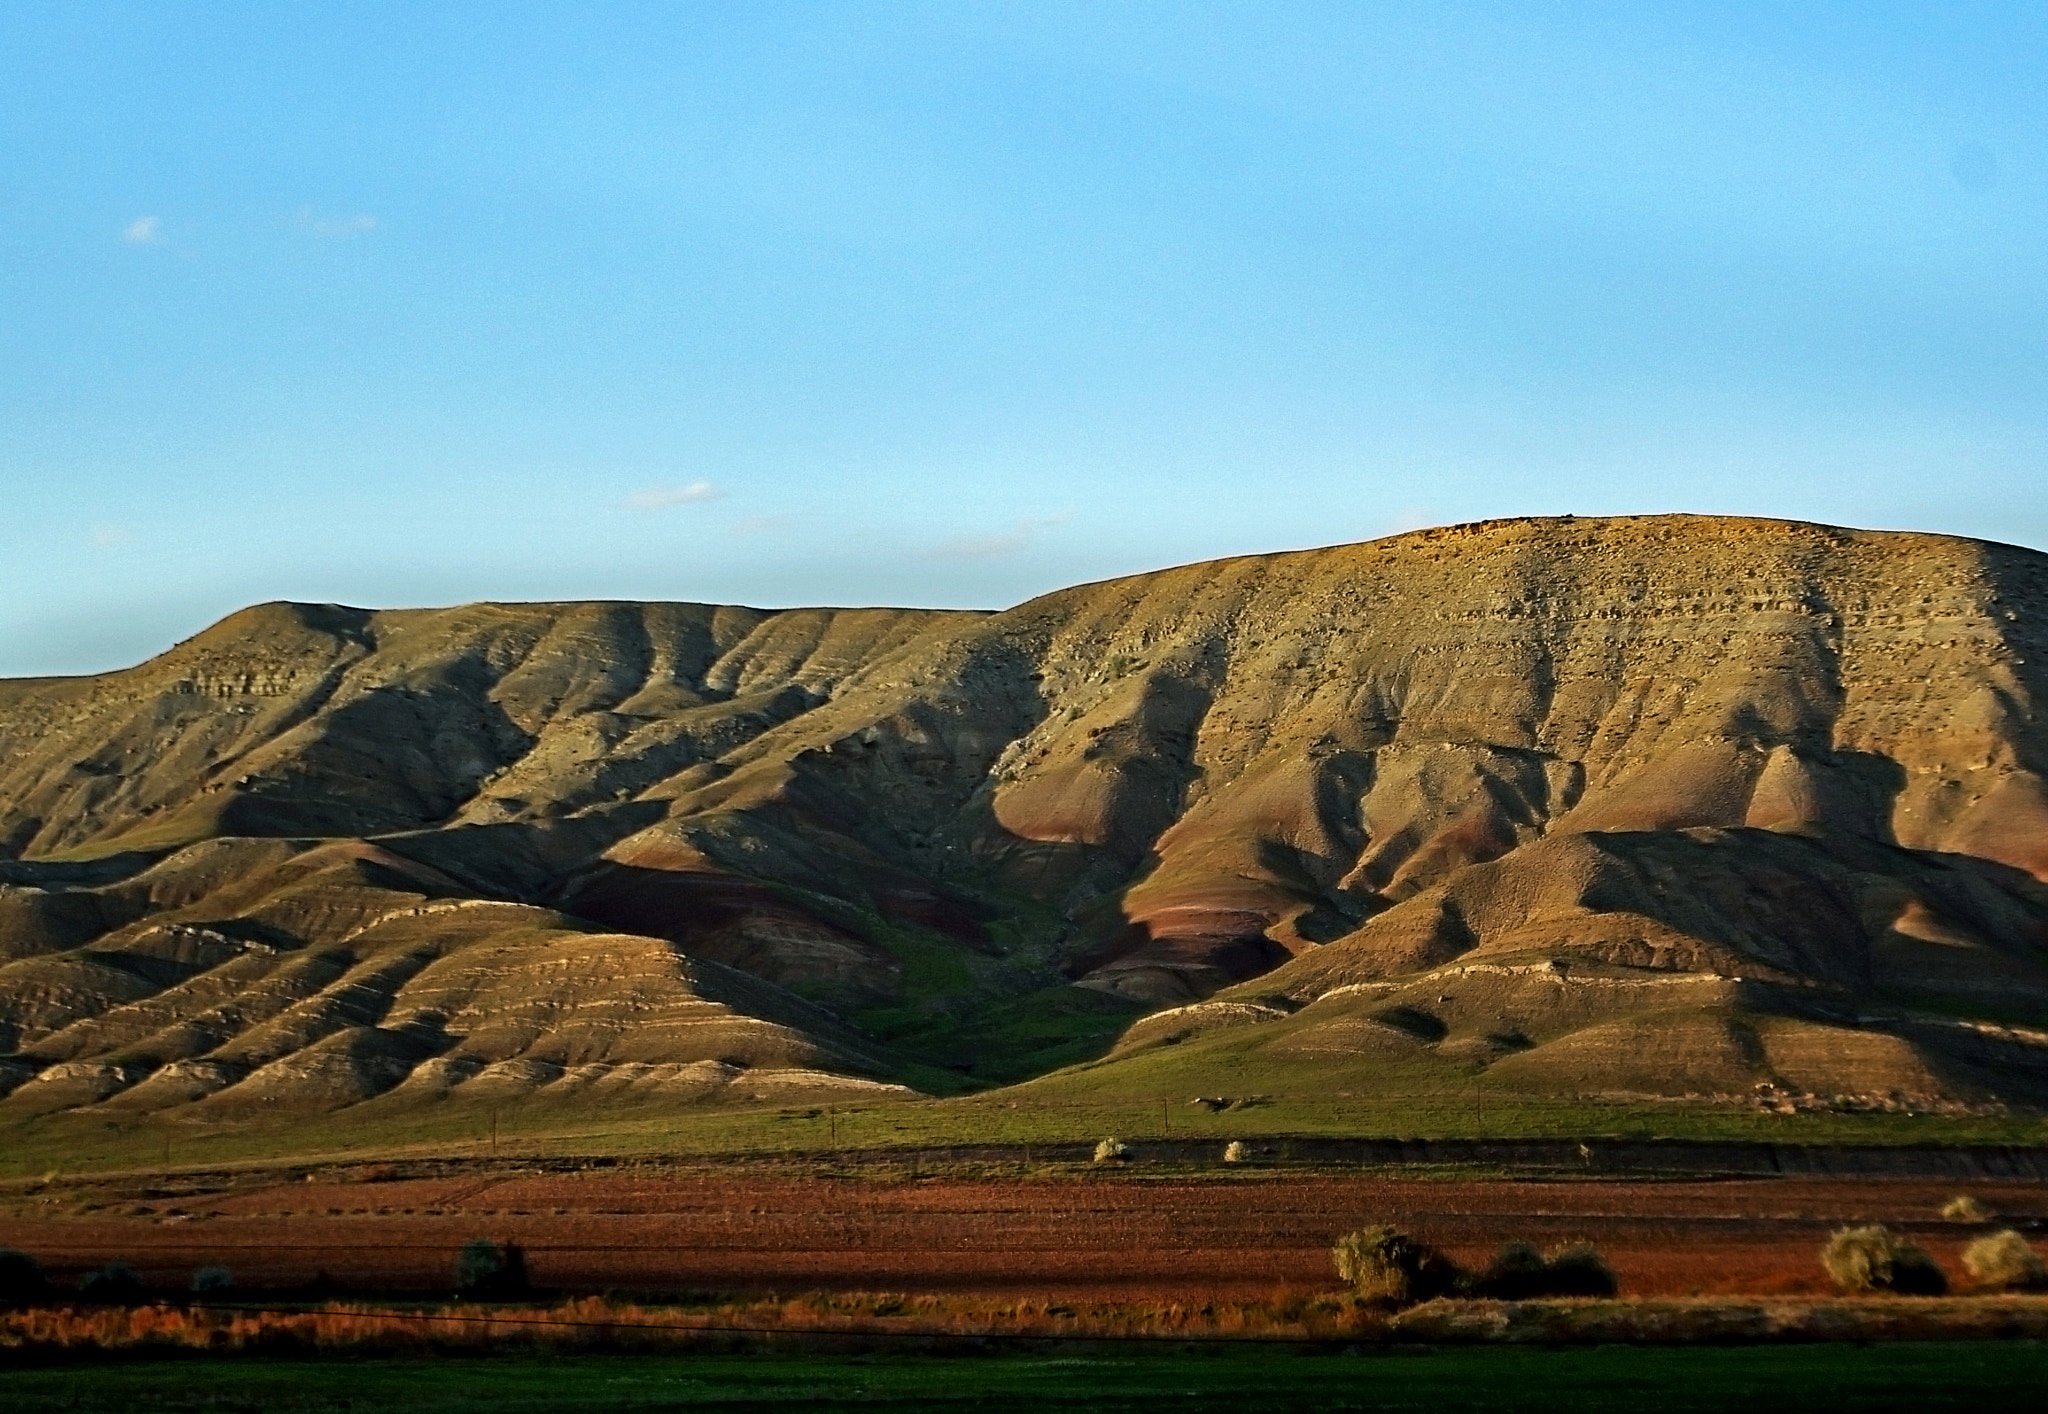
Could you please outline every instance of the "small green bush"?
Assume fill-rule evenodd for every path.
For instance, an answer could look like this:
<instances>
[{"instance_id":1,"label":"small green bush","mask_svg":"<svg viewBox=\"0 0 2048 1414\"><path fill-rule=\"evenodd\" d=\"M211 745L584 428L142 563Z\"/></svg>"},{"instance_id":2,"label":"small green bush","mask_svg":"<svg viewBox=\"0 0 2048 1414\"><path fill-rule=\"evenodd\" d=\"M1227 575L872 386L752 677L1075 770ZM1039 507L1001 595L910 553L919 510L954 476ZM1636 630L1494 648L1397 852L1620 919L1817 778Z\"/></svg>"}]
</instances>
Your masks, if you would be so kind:
<instances>
[{"instance_id":1,"label":"small green bush","mask_svg":"<svg viewBox=\"0 0 2048 1414\"><path fill-rule=\"evenodd\" d=\"M39 1262L29 1254L12 1249L0 1249L0 1307L33 1305L48 1295L48 1282Z\"/></svg>"},{"instance_id":2,"label":"small green bush","mask_svg":"<svg viewBox=\"0 0 2048 1414\"><path fill-rule=\"evenodd\" d=\"M1127 1145L1116 1137L1107 1137L1099 1142L1094 1152L1093 1162L1097 1164L1121 1163L1129 1159L1130 1151Z\"/></svg>"},{"instance_id":3,"label":"small green bush","mask_svg":"<svg viewBox=\"0 0 2048 1414\"><path fill-rule=\"evenodd\" d=\"M2040 1290L2048 1287L2048 1267L2017 1230L2003 1229L1980 1238L1968 1245L1962 1253L1963 1265L1974 1283L1981 1287L2009 1290Z\"/></svg>"},{"instance_id":4,"label":"small green bush","mask_svg":"<svg viewBox=\"0 0 2048 1414\"><path fill-rule=\"evenodd\" d=\"M1888 1292L1911 1295L1942 1295L1948 1290L1946 1276L1925 1251L1879 1225L1842 1228L1832 1234L1822 1253L1822 1264L1837 1288L1846 1291Z\"/></svg>"},{"instance_id":5,"label":"small green bush","mask_svg":"<svg viewBox=\"0 0 2048 1414\"><path fill-rule=\"evenodd\" d=\"M515 1242L500 1243L478 1237L466 1243L457 1256L454 1272L457 1297L468 1300L515 1300L530 1294L530 1285L523 1249Z\"/></svg>"},{"instance_id":6,"label":"small green bush","mask_svg":"<svg viewBox=\"0 0 2048 1414\"><path fill-rule=\"evenodd\" d=\"M1959 1195L1949 1200L1942 1208L1941 1215L1945 1220L1967 1223L1980 1223L1989 1221L1993 1215L1985 1205L1973 1196Z\"/></svg>"},{"instance_id":7,"label":"small green bush","mask_svg":"<svg viewBox=\"0 0 2048 1414\"><path fill-rule=\"evenodd\" d=\"M1389 1226L1379 1225L1345 1234L1332 1245L1332 1256L1339 1278L1363 1299L1394 1305L1408 1305L1451 1293L1458 1284L1461 1274L1451 1261L1435 1249Z\"/></svg>"},{"instance_id":8,"label":"small green bush","mask_svg":"<svg viewBox=\"0 0 2048 1414\"><path fill-rule=\"evenodd\" d=\"M218 1295L233 1291L237 1284L231 1270L223 1265L214 1264L200 1267L194 1272L190 1284L190 1291L196 1295Z\"/></svg>"},{"instance_id":9,"label":"small green bush","mask_svg":"<svg viewBox=\"0 0 2048 1414\"><path fill-rule=\"evenodd\" d=\"M80 1284L79 1295L85 1301L104 1304L125 1305L141 1304L146 1298L146 1291L139 1277L128 1264L116 1261L109 1263L86 1276Z\"/></svg>"}]
</instances>

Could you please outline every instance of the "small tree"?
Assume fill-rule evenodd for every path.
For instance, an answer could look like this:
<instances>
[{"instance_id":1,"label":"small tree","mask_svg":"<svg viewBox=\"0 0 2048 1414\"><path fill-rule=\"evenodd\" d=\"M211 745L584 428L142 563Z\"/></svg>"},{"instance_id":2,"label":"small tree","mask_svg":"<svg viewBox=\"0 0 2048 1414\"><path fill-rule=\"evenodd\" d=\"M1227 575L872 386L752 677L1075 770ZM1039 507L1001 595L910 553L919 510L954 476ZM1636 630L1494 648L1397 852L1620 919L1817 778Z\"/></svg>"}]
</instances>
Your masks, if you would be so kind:
<instances>
[{"instance_id":1,"label":"small tree","mask_svg":"<svg viewBox=\"0 0 2048 1414\"><path fill-rule=\"evenodd\" d=\"M523 1249L515 1242L500 1243L478 1237L467 1242L457 1255L454 1271L456 1294L466 1300L517 1300L530 1292L530 1286Z\"/></svg>"},{"instance_id":2,"label":"small tree","mask_svg":"<svg viewBox=\"0 0 2048 1414\"><path fill-rule=\"evenodd\" d=\"M2004 1229L1977 1239L1964 1249L1962 1261L1973 1282L1982 1287L2007 1290L2039 1290L2048 1287L2048 1266L2016 1230Z\"/></svg>"},{"instance_id":3,"label":"small tree","mask_svg":"<svg viewBox=\"0 0 2048 1414\"><path fill-rule=\"evenodd\" d=\"M1881 1225L1842 1228L1832 1234L1822 1253L1822 1262L1831 1280L1843 1291L1889 1292L1912 1295L1939 1295L1947 1292L1947 1279L1939 1267L1923 1249L1895 1235Z\"/></svg>"},{"instance_id":4,"label":"small tree","mask_svg":"<svg viewBox=\"0 0 2048 1414\"><path fill-rule=\"evenodd\" d=\"M0 1307L33 1305L47 1296L49 1288L47 1279L38 1261L30 1255L13 1249L0 1249Z\"/></svg>"},{"instance_id":5,"label":"small tree","mask_svg":"<svg viewBox=\"0 0 2048 1414\"><path fill-rule=\"evenodd\" d=\"M1380 1225L1345 1234L1332 1245L1332 1256L1338 1275L1360 1298L1395 1305L1409 1305L1451 1292L1461 1276L1454 1264L1439 1251L1388 1226Z\"/></svg>"},{"instance_id":6,"label":"small tree","mask_svg":"<svg viewBox=\"0 0 2048 1414\"><path fill-rule=\"evenodd\" d=\"M1109 1164L1127 1161L1130 1156L1130 1150L1124 1142L1115 1137L1106 1137L1097 1144L1092 1161L1097 1164Z\"/></svg>"}]
</instances>

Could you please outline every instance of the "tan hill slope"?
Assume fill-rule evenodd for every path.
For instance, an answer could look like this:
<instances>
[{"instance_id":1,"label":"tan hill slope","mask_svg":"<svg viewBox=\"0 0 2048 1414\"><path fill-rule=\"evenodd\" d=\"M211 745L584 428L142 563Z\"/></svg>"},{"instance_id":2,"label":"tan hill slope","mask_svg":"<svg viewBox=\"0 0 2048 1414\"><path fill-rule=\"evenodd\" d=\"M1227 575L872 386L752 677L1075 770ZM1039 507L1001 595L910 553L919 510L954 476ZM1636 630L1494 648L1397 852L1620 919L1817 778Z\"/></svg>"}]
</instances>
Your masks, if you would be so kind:
<instances>
[{"instance_id":1,"label":"tan hill slope","mask_svg":"<svg viewBox=\"0 0 2048 1414\"><path fill-rule=\"evenodd\" d=\"M87 1104L201 1117L430 1098L780 1095L856 1083L1014 1080L1119 1045L1086 1084L1189 1085L1254 1064L1311 1088L1330 1075L1478 1074L1530 1090L1842 1096L1855 1103L2048 1099L2048 731L2042 723L2048 556L1979 542L1761 521L1663 517L1493 522L1317 551L1215 562L1058 592L1000 614L575 603L388 612L280 604L244 611L136 670L0 687L0 955L0 1065L16 1085L0 1115Z\"/></svg>"}]
</instances>

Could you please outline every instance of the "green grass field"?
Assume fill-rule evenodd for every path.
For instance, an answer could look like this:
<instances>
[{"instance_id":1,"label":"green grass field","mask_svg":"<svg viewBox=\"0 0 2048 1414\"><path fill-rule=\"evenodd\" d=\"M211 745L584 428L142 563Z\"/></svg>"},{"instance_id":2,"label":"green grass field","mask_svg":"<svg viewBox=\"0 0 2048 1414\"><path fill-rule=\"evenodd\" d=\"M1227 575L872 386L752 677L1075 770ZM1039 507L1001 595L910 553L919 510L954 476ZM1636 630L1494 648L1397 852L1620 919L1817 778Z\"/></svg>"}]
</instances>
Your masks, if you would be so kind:
<instances>
[{"instance_id":1,"label":"green grass field","mask_svg":"<svg viewBox=\"0 0 2048 1414\"><path fill-rule=\"evenodd\" d=\"M1763 1111L1490 1094L1481 1087L1301 1095L1262 1092L1254 1073L1231 1095L1240 1104L1216 1114L1189 1102L1191 1090L1104 1071L1099 1089L1085 1070L997 1092L947 1099L705 1107L439 1104L375 1113L367 1106L283 1124L201 1126L144 1117L113 1121L89 1110L21 1122L0 1133L0 1179L243 1163L306 1162L414 1156L485 1157L494 1152L542 1157L560 1155L766 1156L1000 1145L1018 1147L1089 1144L1108 1134L1139 1142L1162 1139L1224 1145L1234 1138L1274 1142L1316 1137L1650 1139L1765 1141L1790 1144L2042 1144L2048 1129L2033 1116L1959 1117L1876 1113L1775 1115Z\"/></svg>"},{"instance_id":2,"label":"green grass field","mask_svg":"<svg viewBox=\"0 0 2048 1414\"><path fill-rule=\"evenodd\" d=\"M1242 1347L1096 1348L1063 1355L879 1356L698 1355L360 1359L187 1358L0 1371L0 1401L13 1414L241 1410L288 1414L370 1410L470 1414L541 1414L556 1411L951 1409L1061 1408L1126 1411L1385 1410L1569 1411L1586 1414L1789 1408L1808 1402L1831 1411L1968 1409L1975 1414L2038 1409L2048 1350L2030 1342L1936 1345L1544 1349L1502 1348L1345 1353Z\"/></svg>"}]
</instances>

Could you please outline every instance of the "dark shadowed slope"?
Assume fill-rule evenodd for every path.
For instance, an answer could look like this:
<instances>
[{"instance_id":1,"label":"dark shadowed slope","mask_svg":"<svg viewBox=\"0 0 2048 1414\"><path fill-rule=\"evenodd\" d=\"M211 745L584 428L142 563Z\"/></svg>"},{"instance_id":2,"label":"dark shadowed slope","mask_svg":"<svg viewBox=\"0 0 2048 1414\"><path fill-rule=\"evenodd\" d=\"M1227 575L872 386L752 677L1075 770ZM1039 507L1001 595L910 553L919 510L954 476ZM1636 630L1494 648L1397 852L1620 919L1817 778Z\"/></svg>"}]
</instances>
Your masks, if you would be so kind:
<instances>
[{"instance_id":1,"label":"dark shadowed slope","mask_svg":"<svg viewBox=\"0 0 2048 1414\"><path fill-rule=\"evenodd\" d=\"M0 955L0 1040L16 1113L87 1104L230 1113L489 1094L679 1098L1017 1078L1097 1054L1138 1015L1107 1067L1198 1080L1212 1063L1294 1066L1306 1087L1326 1070L1475 1073L1538 1090L1979 1101L2048 1092L2048 736L2041 721L2048 556L1979 542L1758 521L1660 517L1492 522L1319 551L1215 562L1059 592L999 614L578 603L385 613L287 604L249 609L138 669L93 678L0 683Z\"/></svg>"}]
</instances>

